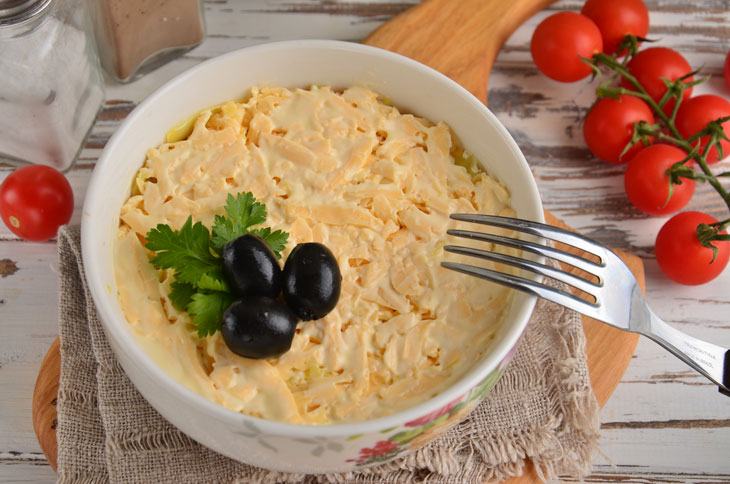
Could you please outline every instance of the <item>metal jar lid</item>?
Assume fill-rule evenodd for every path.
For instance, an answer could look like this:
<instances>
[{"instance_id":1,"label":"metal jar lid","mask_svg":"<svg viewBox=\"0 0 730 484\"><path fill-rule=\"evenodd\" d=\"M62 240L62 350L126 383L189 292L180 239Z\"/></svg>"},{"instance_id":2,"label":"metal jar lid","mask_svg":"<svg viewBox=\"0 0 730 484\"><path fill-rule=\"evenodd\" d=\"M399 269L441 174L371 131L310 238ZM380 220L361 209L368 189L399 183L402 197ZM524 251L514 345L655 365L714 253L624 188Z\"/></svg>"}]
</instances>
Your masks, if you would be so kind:
<instances>
[{"instance_id":1,"label":"metal jar lid","mask_svg":"<svg viewBox=\"0 0 730 484\"><path fill-rule=\"evenodd\" d=\"M0 0L0 26L16 24L30 19L42 13L53 0Z\"/></svg>"}]
</instances>

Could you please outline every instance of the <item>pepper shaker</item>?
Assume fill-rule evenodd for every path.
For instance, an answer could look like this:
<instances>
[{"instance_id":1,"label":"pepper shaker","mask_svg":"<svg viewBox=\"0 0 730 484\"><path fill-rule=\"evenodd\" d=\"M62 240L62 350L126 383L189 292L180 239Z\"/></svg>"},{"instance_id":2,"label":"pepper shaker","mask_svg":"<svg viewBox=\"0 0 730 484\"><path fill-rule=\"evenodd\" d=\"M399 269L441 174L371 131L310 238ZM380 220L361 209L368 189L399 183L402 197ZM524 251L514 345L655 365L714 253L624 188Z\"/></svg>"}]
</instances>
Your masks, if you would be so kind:
<instances>
[{"instance_id":1,"label":"pepper shaker","mask_svg":"<svg viewBox=\"0 0 730 484\"><path fill-rule=\"evenodd\" d=\"M92 14L95 35L102 65L108 74L120 82L129 82L199 45L205 37L205 30L202 0L87 0Z\"/></svg>"}]
</instances>

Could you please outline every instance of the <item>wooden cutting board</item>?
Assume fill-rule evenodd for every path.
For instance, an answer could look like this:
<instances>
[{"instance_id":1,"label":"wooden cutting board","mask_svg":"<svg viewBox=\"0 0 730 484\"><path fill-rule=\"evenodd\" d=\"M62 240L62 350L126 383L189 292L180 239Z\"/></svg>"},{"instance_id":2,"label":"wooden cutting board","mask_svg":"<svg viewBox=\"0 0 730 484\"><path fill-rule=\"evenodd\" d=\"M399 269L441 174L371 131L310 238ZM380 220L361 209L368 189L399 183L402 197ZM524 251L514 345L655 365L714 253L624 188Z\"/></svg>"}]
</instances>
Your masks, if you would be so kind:
<instances>
[{"instance_id":1,"label":"wooden cutting board","mask_svg":"<svg viewBox=\"0 0 730 484\"><path fill-rule=\"evenodd\" d=\"M440 71L458 82L482 101L486 102L487 83L490 70L501 47L512 32L528 18L556 0L426 0L387 22L370 35L364 43L382 48L408 56ZM615 388L629 363L638 339L637 335L621 331L584 316L583 325L587 340L586 350L592 386L599 404L603 406ZM57 462L56 427L56 401L60 372L59 340L55 339L42 363L34 391L32 412L34 427L41 448L54 470ZM634 256L618 253L634 273L643 288L645 284L642 261ZM542 482L531 466L523 476L510 480L510 484L536 484ZM546 211L546 219L549 224L570 228Z\"/></svg>"}]
</instances>

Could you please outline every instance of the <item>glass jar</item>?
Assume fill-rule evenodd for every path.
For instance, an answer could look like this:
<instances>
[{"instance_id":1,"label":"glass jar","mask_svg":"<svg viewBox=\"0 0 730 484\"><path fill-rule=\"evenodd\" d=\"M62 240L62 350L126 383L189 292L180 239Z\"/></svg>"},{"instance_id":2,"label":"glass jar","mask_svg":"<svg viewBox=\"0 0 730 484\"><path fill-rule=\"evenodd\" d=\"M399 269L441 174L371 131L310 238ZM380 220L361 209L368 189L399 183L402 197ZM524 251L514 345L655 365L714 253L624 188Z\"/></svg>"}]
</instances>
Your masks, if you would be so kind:
<instances>
[{"instance_id":1,"label":"glass jar","mask_svg":"<svg viewBox=\"0 0 730 484\"><path fill-rule=\"evenodd\" d=\"M87 0L92 15L96 40L102 65L108 74L120 82L129 82L199 45L205 37L205 30L202 0Z\"/></svg>"},{"instance_id":2,"label":"glass jar","mask_svg":"<svg viewBox=\"0 0 730 484\"><path fill-rule=\"evenodd\" d=\"M104 100L103 82L91 31L90 19L84 4L74 0L0 0L0 106L0 157L13 162L35 163L49 165L63 171L71 167L83 146Z\"/></svg>"}]
</instances>

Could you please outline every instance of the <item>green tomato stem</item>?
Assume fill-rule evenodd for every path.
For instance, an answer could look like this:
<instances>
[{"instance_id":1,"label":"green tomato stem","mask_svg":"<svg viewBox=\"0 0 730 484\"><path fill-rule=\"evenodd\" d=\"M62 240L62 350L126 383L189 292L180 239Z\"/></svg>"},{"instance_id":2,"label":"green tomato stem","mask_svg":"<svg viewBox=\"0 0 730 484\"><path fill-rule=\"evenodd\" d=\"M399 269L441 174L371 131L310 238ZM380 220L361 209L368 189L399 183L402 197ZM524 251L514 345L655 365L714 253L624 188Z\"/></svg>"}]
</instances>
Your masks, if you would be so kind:
<instances>
[{"instance_id":1,"label":"green tomato stem","mask_svg":"<svg viewBox=\"0 0 730 484\"><path fill-rule=\"evenodd\" d=\"M695 159L704 173L708 177L707 181L713 186L723 199L728 207L730 209L730 194L713 174L710 169L706 161L707 154L717 141L717 135L713 133L710 137L705 149L702 154L697 153L693 158Z\"/></svg>"},{"instance_id":2,"label":"green tomato stem","mask_svg":"<svg viewBox=\"0 0 730 484\"><path fill-rule=\"evenodd\" d=\"M722 231L728 228L730 228L730 218L727 219L711 225L717 227L718 232Z\"/></svg>"},{"instance_id":3,"label":"green tomato stem","mask_svg":"<svg viewBox=\"0 0 730 484\"><path fill-rule=\"evenodd\" d=\"M652 133L655 137L669 142L692 154L693 148L690 142L699 137L695 136L686 139L680 134L674 121L681 101L681 93L677 95L672 114L667 116L660 106L668 101L666 93L659 103L654 101L634 75L629 73L624 64L620 64L611 56L599 52L593 56L595 61L604 65L627 80L636 90L631 90L620 87L603 90L613 93L631 95L639 98L646 102L670 131L671 137L661 132ZM712 173L706 161L707 154L718 141L717 135L713 133L703 153L695 152L692 157L697 163L709 182L722 198L730 210L730 194Z\"/></svg>"}]
</instances>

